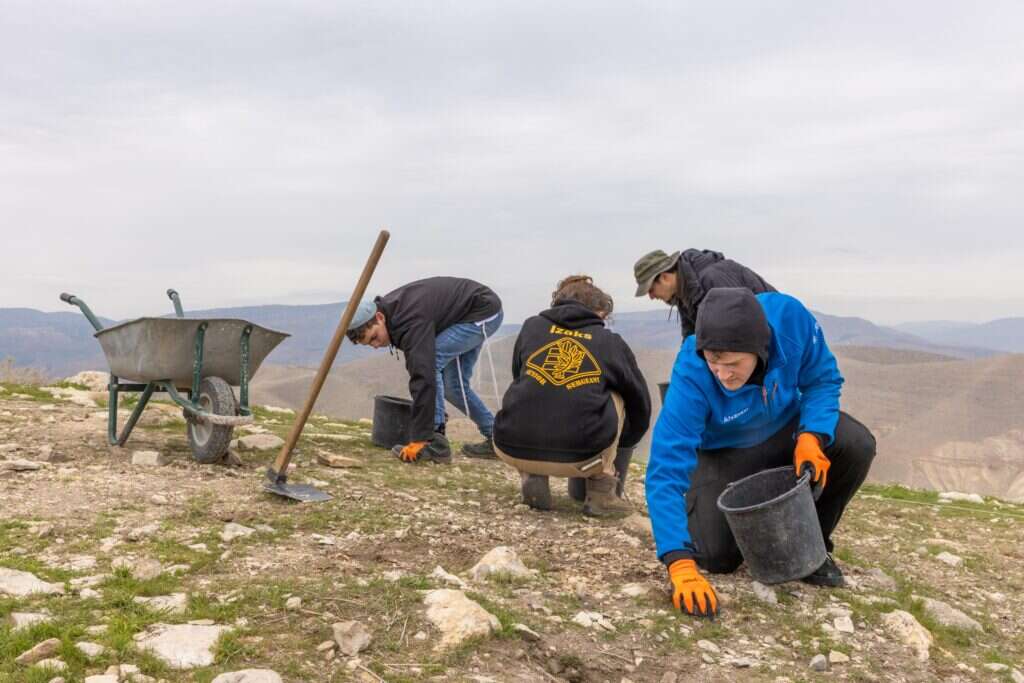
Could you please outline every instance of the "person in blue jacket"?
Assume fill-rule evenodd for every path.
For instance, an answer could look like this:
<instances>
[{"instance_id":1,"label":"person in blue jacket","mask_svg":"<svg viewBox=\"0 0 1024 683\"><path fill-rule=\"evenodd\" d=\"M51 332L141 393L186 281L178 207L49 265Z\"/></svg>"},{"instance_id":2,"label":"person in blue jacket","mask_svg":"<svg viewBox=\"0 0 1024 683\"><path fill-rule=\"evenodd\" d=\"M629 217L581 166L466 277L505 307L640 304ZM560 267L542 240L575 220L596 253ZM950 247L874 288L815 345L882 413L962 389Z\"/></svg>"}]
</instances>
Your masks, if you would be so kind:
<instances>
[{"instance_id":1,"label":"person in blue jacket","mask_svg":"<svg viewBox=\"0 0 1024 683\"><path fill-rule=\"evenodd\" d=\"M646 495L659 559L668 567L675 607L698 617L717 614L717 595L699 569L712 573L731 573L739 567L743 559L723 513L717 509L716 500L729 483L763 470L793 464L798 474L807 466L813 467L813 482L824 487L816 507L828 554L823 566L802 580L818 586L842 586L843 574L832 558L832 534L847 504L865 479L875 454L875 438L865 426L839 409L843 379L815 318L796 298L778 293L753 294L748 288L714 288L707 293L696 318L696 334L687 337L674 364L670 385L654 430L646 479Z\"/></svg>"}]
</instances>

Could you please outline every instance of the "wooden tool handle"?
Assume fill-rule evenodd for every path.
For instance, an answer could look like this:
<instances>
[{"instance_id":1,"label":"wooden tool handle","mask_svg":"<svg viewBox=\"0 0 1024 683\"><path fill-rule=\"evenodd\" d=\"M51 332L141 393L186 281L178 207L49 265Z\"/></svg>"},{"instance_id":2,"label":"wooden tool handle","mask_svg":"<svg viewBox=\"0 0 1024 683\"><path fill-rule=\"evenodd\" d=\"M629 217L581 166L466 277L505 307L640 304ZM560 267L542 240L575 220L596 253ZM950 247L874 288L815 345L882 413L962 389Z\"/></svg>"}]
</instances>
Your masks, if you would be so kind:
<instances>
[{"instance_id":1,"label":"wooden tool handle","mask_svg":"<svg viewBox=\"0 0 1024 683\"><path fill-rule=\"evenodd\" d=\"M272 467L277 480L286 475L292 452L312 411L347 332L352 319L381 257L390 236L388 230L382 230L379 235L360 277L344 311L338 326L323 358L304 407L298 415L284 444Z\"/></svg>"}]
</instances>

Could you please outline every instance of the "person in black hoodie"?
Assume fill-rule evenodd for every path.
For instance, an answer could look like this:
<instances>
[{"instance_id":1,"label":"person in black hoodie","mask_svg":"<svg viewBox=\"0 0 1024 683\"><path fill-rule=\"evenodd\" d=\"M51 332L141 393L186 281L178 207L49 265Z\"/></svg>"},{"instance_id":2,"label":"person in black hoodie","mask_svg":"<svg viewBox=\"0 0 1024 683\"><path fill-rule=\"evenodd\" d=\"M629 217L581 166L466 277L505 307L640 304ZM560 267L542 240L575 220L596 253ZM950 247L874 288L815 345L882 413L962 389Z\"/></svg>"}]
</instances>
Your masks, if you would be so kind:
<instances>
[{"instance_id":1,"label":"person in black hoodie","mask_svg":"<svg viewBox=\"0 0 1024 683\"><path fill-rule=\"evenodd\" d=\"M660 250L650 252L637 261L634 267L634 273L637 284L636 296L662 300L669 305L677 306L683 339L694 333L698 307L708 291L717 287L744 287L756 294L777 291L759 275L748 267L725 257L722 253L709 250L687 249L681 253L677 251L669 255Z\"/></svg>"},{"instance_id":2,"label":"person in black hoodie","mask_svg":"<svg viewBox=\"0 0 1024 683\"><path fill-rule=\"evenodd\" d=\"M445 399L472 418L485 439L483 443L463 446L463 453L472 457L495 458L492 443L494 416L469 385L474 367L485 341L496 332L503 320L502 304L498 296L488 287L469 279L450 277L434 277L413 282L375 299L361 302L350 324L347 335L353 343L369 345L375 348L394 347L404 352L406 367L410 375L409 389L413 402L409 444L395 447L394 454L406 463L425 459L444 464L451 463L451 450L445 434Z\"/></svg>"},{"instance_id":3,"label":"person in black hoodie","mask_svg":"<svg viewBox=\"0 0 1024 683\"><path fill-rule=\"evenodd\" d=\"M612 311L612 299L594 285L588 276L572 276L558 284L550 309L526 320L513 348L513 381L506 393L495 421L494 442L498 457L521 472L523 501L535 509L549 510L552 506L548 477L555 476L585 479L584 514L596 515L631 510L616 488L629 462L620 462L621 476L616 473L615 461L620 446L630 452L649 427L651 404L646 383L626 342L618 335L605 328L604 319Z\"/></svg>"}]
</instances>

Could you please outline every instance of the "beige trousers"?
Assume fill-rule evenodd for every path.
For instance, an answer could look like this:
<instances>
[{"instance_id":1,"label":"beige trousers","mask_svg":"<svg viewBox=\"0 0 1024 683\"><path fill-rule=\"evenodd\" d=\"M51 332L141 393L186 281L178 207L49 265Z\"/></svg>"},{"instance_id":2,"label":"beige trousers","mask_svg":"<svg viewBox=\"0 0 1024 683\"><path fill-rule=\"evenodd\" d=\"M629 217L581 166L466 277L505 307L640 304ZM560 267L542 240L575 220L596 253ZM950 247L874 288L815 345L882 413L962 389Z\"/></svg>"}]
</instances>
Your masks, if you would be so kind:
<instances>
[{"instance_id":1,"label":"beige trousers","mask_svg":"<svg viewBox=\"0 0 1024 683\"><path fill-rule=\"evenodd\" d=\"M624 401L618 393L610 392L618 420L617 429L615 438L607 448L581 462L573 463L551 462L540 460L531 460L514 457L505 453L495 444L495 452L500 459L523 474L575 478L589 478L602 475L616 476L614 466L618 443L624 424Z\"/></svg>"}]
</instances>

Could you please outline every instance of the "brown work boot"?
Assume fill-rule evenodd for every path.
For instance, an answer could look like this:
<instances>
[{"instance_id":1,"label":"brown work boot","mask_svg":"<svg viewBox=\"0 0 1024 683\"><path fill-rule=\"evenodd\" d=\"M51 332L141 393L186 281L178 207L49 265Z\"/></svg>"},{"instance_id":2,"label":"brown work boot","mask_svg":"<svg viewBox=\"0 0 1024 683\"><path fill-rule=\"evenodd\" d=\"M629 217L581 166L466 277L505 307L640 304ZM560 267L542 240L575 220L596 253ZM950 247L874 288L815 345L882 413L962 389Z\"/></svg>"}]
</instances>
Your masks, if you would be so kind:
<instances>
[{"instance_id":1,"label":"brown work boot","mask_svg":"<svg viewBox=\"0 0 1024 683\"><path fill-rule=\"evenodd\" d=\"M586 496L583 508L583 514L590 516L618 515L633 512L633 507L623 498L616 494L618 479L613 475L604 474L586 479Z\"/></svg>"}]
</instances>

